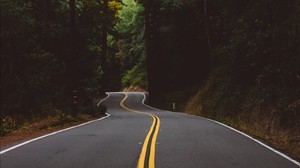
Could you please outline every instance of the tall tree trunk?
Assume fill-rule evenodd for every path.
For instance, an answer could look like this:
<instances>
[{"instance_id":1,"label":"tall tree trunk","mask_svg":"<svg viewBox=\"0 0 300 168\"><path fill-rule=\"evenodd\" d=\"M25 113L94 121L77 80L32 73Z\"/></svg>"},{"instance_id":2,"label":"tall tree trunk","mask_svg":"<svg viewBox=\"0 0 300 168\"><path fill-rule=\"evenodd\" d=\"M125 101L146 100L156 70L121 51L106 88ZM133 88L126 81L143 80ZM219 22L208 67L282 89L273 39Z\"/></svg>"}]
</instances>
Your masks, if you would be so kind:
<instances>
[{"instance_id":1,"label":"tall tree trunk","mask_svg":"<svg viewBox=\"0 0 300 168\"><path fill-rule=\"evenodd\" d=\"M155 104L158 100L154 100L165 91L167 78L169 78L165 76L166 71L165 67L168 65L164 64L166 58L161 57L163 52L161 46L160 39L158 39L159 35L159 12L160 2L151 0L145 0L145 9L144 13L145 17L145 33L146 55L146 60L147 72L148 82L149 100L151 104Z\"/></svg>"},{"instance_id":2,"label":"tall tree trunk","mask_svg":"<svg viewBox=\"0 0 300 168\"><path fill-rule=\"evenodd\" d=\"M38 32L38 38L42 47L47 49L48 48L49 38L49 27L52 13L52 9L51 0L37 0L39 1L34 1L34 17L36 21L35 24L36 22L35 32Z\"/></svg>"},{"instance_id":3,"label":"tall tree trunk","mask_svg":"<svg viewBox=\"0 0 300 168\"><path fill-rule=\"evenodd\" d=\"M70 53L68 58L68 62L69 70L68 75L70 75L71 79L71 85L74 90L76 86L75 76L77 74L74 72L76 69L76 64L75 66L76 58L76 51L75 53L76 46L75 48L76 40L76 23L75 16L76 18L75 9L75 0L70 0L69 3L70 8L70 12L69 16L70 22L69 43L69 53Z\"/></svg>"},{"instance_id":4,"label":"tall tree trunk","mask_svg":"<svg viewBox=\"0 0 300 168\"><path fill-rule=\"evenodd\" d=\"M71 38L73 38L75 34L75 0L71 0L69 1L70 9L70 30Z\"/></svg>"},{"instance_id":5,"label":"tall tree trunk","mask_svg":"<svg viewBox=\"0 0 300 168\"><path fill-rule=\"evenodd\" d=\"M210 68L214 67L213 66L213 60L211 52L211 44L210 29L210 19L207 17L209 17L207 13L207 0L203 0L204 15L205 23L205 32L207 40L208 54L208 55L210 59Z\"/></svg>"},{"instance_id":6,"label":"tall tree trunk","mask_svg":"<svg viewBox=\"0 0 300 168\"><path fill-rule=\"evenodd\" d=\"M152 62L153 62L152 54L153 46L151 36L151 6L152 0L146 0L144 5L145 7L144 13L145 23L145 30L144 35L145 39L146 51L146 61L148 84L148 90L150 94L149 98L150 104L152 101L152 97L154 97L150 95L155 95L155 90L156 92L154 85L154 79L153 66L154 66Z\"/></svg>"},{"instance_id":7,"label":"tall tree trunk","mask_svg":"<svg viewBox=\"0 0 300 168\"><path fill-rule=\"evenodd\" d=\"M76 38L76 21L75 4L75 0L71 0L69 1L70 11L70 53L69 57L68 62L69 71L68 74L71 78L70 83L71 81L71 89L70 93L72 93L72 95L70 96L72 101L71 103L72 115L76 116L78 113L78 106L77 108L78 103L77 101L73 101L73 97L72 96L74 96L73 93L78 91L78 79L76 71L77 70L76 63L76 54L75 50Z\"/></svg>"},{"instance_id":8,"label":"tall tree trunk","mask_svg":"<svg viewBox=\"0 0 300 168\"><path fill-rule=\"evenodd\" d=\"M49 24L50 17L51 1L52 0L43 0L43 9L42 7L43 11L43 31L47 32Z\"/></svg>"},{"instance_id":9,"label":"tall tree trunk","mask_svg":"<svg viewBox=\"0 0 300 168\"><path fill-rule=\"evenodd\" d=\"M102 72L103 70L103 75L101 81L100 81L101 83L100 84L102 88L101 90L102 94L106 91L108 86L107 87L108 79L108 69L107 54L108 50L107 43L107 35L108 13L108 0L104 0L103 2L103 6L104 18L102 29L102 37L101 42L102 46L101 51L101 59L100 57Z\"/></svg>"}]
</instances>

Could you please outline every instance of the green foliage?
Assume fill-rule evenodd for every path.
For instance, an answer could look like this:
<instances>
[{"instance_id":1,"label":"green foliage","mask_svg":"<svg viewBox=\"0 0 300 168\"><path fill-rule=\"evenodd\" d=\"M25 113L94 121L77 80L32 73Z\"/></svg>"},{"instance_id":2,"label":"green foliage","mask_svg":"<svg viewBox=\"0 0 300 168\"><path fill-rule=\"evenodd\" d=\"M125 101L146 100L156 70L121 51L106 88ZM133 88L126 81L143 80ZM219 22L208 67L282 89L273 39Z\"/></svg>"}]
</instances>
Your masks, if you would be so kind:
<instances>
[{"instance_id":1,"label":"green foliage","mask_svg":"<svg viewBox=\"0 0 300 168\"><path fill-rule=\"evenodd\" d=\"M119 52L116 55L120 61L121 67L121 73L123 73L121 82L123 87L127 87L133 85L139 85L143 87L147 87L147 78L145 66L145 54L144 31L144 22L143 11L144 9L142 5L133 0L124 0L123 3L124 5L122 9L119 14L119 20L115 26L115 30L119 33L119 38L116 43Z\"/></svg>"},{"instance_id":2,"label":"green foliage","mask_svg":"<svg viewBox=\"0 0 300 168\"><path fill-rule=\"evenodd\" d=\"M138 63L140 64L134 66L133 68L129 70L123 75L122 82L122 86L123 88L131 86L140 86L144 88L147 88L147 77L145 68L145 64L141 63ZM146 58L142 58L143 60Z\"/></svg>"},{"instance_id":3,"label":"green foliage","mask_svg":"<svg viewBox=\"0 0 300 168\"><path fill-rule=\"evenodd\" d=\"M108 3L109 8L114 12L115 16L119 16L118 15L123 6L123 4L118 0L110 0Z\"/></svg>"}]
</instances>

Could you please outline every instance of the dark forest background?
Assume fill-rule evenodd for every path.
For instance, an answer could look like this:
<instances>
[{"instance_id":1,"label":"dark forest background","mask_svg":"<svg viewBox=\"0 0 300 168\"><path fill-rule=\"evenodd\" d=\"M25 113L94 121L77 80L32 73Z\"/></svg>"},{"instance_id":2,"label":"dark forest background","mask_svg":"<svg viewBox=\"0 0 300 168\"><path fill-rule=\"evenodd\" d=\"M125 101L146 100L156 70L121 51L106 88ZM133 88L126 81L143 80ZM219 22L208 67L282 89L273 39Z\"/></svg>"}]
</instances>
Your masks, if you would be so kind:
<instances>
[{"instance_id":1,"label":"dark forest background","mask_svg":"<svg viewBox=\"0 0 300 168\"><path fill-rule=\"evenodd\" d=\"M66 114L75 116L79 113L90 113L94 106L93 99L103 97L105 91L119 91L125 88L137 88L149 91L149 104L172 111L172 104L176 104L176 110L211 118L224 122L268 141L278 148L286 150L298 159L300 155L300 133L300 2L296 0L252 0L248 1L238 0L115 0L1 0L1 135L6 135L30 120L51 115ZM73 90L78 90L78 111L71 110Z\"/></svg>"},{"instance_id":2,"label":"dark forest background","mask_svg":"<svg viewBox=\"0 0 300 168\"><path fill-rule=\"evenodd\" d=\"M296 0L289 1L275 0L253 0L249 1L231 0L165 0L144 1L146 16L145 21L146 29L145 33L149 92L151 104L168 110L181 111L214 119L240 129L269 142L275 147L289 151L294 156L299 158L300 148L299 144L300 134L300 21L300 3ZM173 103L177 104L173 110Z\"/></svg>"}]
</instances>

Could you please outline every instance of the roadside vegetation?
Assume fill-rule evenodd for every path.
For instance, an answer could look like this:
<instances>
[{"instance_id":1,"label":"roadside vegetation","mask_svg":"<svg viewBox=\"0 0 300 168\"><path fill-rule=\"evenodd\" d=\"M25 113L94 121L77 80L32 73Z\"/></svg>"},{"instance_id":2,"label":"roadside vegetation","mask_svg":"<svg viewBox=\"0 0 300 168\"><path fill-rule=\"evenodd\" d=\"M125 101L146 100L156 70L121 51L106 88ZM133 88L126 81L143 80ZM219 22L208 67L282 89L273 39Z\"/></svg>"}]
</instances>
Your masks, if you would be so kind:
<instances>
[{"instance_id":1,"label":"roadside vegetation","mask_svg":"<svg viewBox=\"0 0 300 168\"><path fill-rule=\"evenodd\" d=\"M291 89L291 87L287 81L282 81L286 87L275 87L269 88L269 86L263 88L258 85L249 86L245 87L242 83L234 81L227 76L224 76L224 71L215 71L197 92L196 94L189 99L185 100L187 102L183 111L187 113L214 119L246 132L251 135L256 137L276 148L280 150L288 152L290 155L299 160L300 152L300 119L299 115L300 105L300 100L297 96L297 94L290 93L286 96L279 92L274 92L274 90L285 89Z\"/></svg>"},{"instance_id":2,"label":"roadside vegetation","mask_svg":"<svg viewBox=\"0 0 300 168\"><path fill-rule=\"evenodd\" d=\"M0 138L1 144L0 142L0 147L2 147L16 143L22 141L38 137L43 135L49 133L76 125L101 117L105 116L106 115L102 112L98 112L98 113L94 115L84 114L79 114L75 117L74 117L70 115L54 115L40 118L36 118L33 120L22 121L24 122L21 126L17 125L16 126L16 122L13 118L7 117L3 119L3 124L1 129L5 130L1 130L2 134Z\"/></svg>"},{"instance_id":3,"label":"roadside vegetation","mask_svg":"<svg viewBox=\"0 0 300 168\"><path fill-rule=\"evenodd\" d=\"M146 41L148 52L146 57L151 61L147 62L150 99L152 105L166 109L171 110L174 102L176 106L176 111L181 111L214 119L223 122L248 133L300 160L300 51L299 47L300 41L300 3L296 0L288 1L275 0L263 1L259 0L249 1L227 0L222 1L170 0L168 1L156 1L145 5L146 11L150 12L151 16Z\"/></svg>"},{"instance_id":4,"label":"roadside vegetation","mask_svg":"<svg viewBox=\"0 0 300 168\"><path fill-rule=\"evenodd\" d=\"M176 110L215 119L247 132L300 160L300 24L300 2L296 0L285 1L279 0L254 0L250 1L232 0L102 0L59 0L55 1L45 0L1 0L1 136L10 134L19 129L41 122L47 125L32 129L50 128L76 122L105 111L105 106L98 110L93 101L103 96L105 91L118 91L123 89L127 91L149 90L150 105L172 110L175 102ZM72 96L73 90L77 90L78 110L74 110Z\"/></svg>"},{"instance_id":5,"label":"roadside vegetation","mask_svg":"<svg viewBox=\"0 0 300 168\"><path fill-rule=\"evenodd\" d=\"M98 1L90 0L72 0L68 1L60 0L55 1L43 0L31 0L27 1L17 0L13 1L7 0L1 0L1 119L0 136L7 136L37 123L45 123L41 128L32 127L32 129L46 129L67 124L74 123L105 114L105 107L96 107L95 101L105 96L104 92L110 90L120 90L124 87L135 86L147 87L145 65L144 27L143 6L134 0L102 0ZM76 102L76 110L73 102ZM73 90L77 91L75 96Z\"/></svg>"}]
</instances>

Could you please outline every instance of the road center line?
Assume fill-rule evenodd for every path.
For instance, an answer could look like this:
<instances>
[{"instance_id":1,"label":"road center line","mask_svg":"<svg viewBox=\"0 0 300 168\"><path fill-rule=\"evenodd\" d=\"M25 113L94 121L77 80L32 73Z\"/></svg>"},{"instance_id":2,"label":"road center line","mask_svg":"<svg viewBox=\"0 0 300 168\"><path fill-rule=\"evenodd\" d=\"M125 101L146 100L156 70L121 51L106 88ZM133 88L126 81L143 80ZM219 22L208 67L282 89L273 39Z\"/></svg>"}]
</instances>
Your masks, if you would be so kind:
<instances>
[{"instance_id":1,"label":"road center line","mask_svg":"<svg viewBox=\"0 0 300 168\"><path fill-rule=\"evenodd\" d=\"M128 98L128 94L124 92L125 96L122 100L121 99L120 106L123 108L128 111L129 111L150 116L152 119L152 123L148 133L144 141L142 149L140 154L138 163L137 168L155 168L155 160L156 142L160 126L160 119L156 115L144 112L139 111L132 109L129 108L124 105L125 100Z\"/></svg>"}]
</instances>

